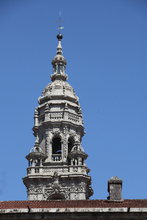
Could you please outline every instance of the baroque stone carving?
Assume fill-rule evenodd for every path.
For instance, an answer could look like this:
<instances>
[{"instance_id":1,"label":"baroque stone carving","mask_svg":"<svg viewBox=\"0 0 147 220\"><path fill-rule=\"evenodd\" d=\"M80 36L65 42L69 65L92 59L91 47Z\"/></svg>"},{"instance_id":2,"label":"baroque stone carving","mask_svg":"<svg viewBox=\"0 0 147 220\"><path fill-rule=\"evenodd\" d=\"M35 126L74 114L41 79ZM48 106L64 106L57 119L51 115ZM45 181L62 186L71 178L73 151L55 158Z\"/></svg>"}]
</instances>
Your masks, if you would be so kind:
<instances>
[{"instance_id":1,"label":"baroque stone carving","mask_svg":"<svg viewBox=\"0 0 147 220\"><path fill-rule=\"evenodd\" d=\"M58 42L57 53L52 62L54 72L51 76L52 82L46 86L38 100L39 105L34 114L34 125L33 130L36 137L36 143L41 150L40 152L29 153L26 158L29 160L29 164L27 176L23 178L24 183L28 190L28 199L32 200L43 199L41 200L58 199L88 199L91 195L90 177L87 173L88 169L84 162L88 155L84 151L81 145L82 138L84 134L84 128L81 108L79 103L79 99L71 85L67 82L66 65L66 61L63 55L61 43L62 35L58 35Z\"/></svg>"}]
</instances>

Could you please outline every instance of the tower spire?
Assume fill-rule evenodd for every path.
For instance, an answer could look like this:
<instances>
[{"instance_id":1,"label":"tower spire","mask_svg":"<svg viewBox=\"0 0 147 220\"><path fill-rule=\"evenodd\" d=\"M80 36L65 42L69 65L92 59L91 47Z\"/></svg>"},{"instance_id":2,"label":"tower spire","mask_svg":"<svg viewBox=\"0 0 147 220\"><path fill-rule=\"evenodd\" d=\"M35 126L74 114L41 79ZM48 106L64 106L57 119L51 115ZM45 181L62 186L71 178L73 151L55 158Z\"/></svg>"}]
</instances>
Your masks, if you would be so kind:
<instances>
[{"instance_id":1,"label":"tower spire","mask_svg":"<svg viewBox=\"0 0 147 220\"><path fill-rule=\"evenodd\" d=\"M58 26L58 33L57 37L58 41L57 54L63 55L61 54L63 54L62 49L61 41L63 38L63 34L62 36L61 32L64 28L62 25L63 20L62 19L61 15L61 11L59 11Z\"/></svg>"},{"instance_id":2,"label":"tower spire","mask_svg":"<svg viewBox=\"0 0 147 220\"><path fill-rule=\"evenodd\" d=\"M60 31L57 36L58 42L57 53L52 61L53 69L53 73L51 77L52 82L46 86L38 100L39 104L34 113L34 125L33 129L36 140L35 145L32 152L29 153L26 158L28 161L27 176L23 178L24 183L27 188L28 198L30 200L79 200L88 199L93 193L91 186L91 178L89 175L89 170L85 162L88 156L84 151L82 144L82 138L84 134L84 130L83 119L79 99L76 95L74 90L70 84L66 81L67 77L66 72L66 61L63 55L61 41L63 37Z\"/></svg>"},{"instance_id":3,"label":"tower spire","mask_svg":"<svg viewBox=\"0 0 147 220\"><path fill-rule=\"evenodd\" d=\"M64 82L67 78L67 74L65 73L66 69L66 64L67 64L66 60L63 55L62 45L61 44L61 40L63 39L63 35L62 35L59 30L59 32L57 36L58 42L57 51L56 55L52 61L53 69L53 74L51 76L51 80L53 81L57 79L64 80ZM58 28L60 31L62 27L63 30L63 27L59 26Z\"/></svg>"}]
</instances>

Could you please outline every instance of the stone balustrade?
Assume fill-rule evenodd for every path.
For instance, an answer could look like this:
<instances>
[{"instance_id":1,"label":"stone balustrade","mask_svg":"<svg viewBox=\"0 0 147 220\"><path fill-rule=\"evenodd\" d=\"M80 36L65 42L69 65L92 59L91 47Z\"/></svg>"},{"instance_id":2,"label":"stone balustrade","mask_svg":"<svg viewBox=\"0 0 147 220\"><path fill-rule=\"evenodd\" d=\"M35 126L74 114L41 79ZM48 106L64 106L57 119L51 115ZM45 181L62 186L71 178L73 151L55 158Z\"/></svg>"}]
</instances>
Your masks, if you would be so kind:
<instances>
[{"instance_id":1,"label":"stone balustrade","mask_svg":"<svg viewBox=\"0 0 147 220\"><path fill-rule=\"evenodd\" d=\"M60 112L52 112L48 113L47 117L46 118L47 121L66 120L74 122L74 123L83 124L82 118L78 115L70 112L64 111L65 112L58 111ZM42 115L40 116L39 117L39 121L40 123L44 122L45 117Z\"/></svg>"},{"instance_id":2,"label":"stone balustrade","mask_svg":"<svg viewBox=\"0 0 147 220\"><path fill-rule=\"evenodd\" d=\"M52 154L52 161L58 162L56 161L61 161L62 157L61 158L61 154Z\"/></svg>"},{"instance_id":3,"label":"stone balustrade","mask_svg":"<svg viewBox=\"0 0 147 220\"><path fill-rule=\"evenodd\" d=\"M57 170L55 171L58 172L59 175L60 173L63 174L64 172L65 176L67 174L68 176L69 172L71 174L82 174L86 175L87 173L87 167L83 166L72 166L64 167L64 169L61 165L61 167L58 166L57 168L53 167L50 167L50 170L46 168L48 167L44 166L42 167L29 167L27 170L27 174L30 175L34 175L38 174L39 176L39 174L44 175L53 175L53 170Z\"/></svg>"}]
</instances>

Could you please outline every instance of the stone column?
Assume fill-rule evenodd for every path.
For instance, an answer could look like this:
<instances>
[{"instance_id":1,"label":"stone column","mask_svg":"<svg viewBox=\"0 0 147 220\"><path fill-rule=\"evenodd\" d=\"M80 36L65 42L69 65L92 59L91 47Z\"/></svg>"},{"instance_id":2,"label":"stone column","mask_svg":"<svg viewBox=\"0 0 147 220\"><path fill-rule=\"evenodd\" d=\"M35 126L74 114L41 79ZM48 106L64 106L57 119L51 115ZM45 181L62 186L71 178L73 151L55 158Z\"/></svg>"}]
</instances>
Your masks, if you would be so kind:
<instances>
[{"instance_id":1,"label":"stone column","mask_svg":"<svg viewBox=\"0 0 147 220\"><path fill-rule=\"evenodd\" d=\"M45 121L48 121L49 120L49 116L50 110L48 102L45 107Z\"/></svg>"},{"instance_id":2,"label":"stone column","mask_svg":"<svg viewBox=\"0 0 147 220\"><path fill-rule=\"evenodd\" d=\"M51 139L52 141L51 136L48 130L46 130L45 133L45 150L48 157L46 161L49 162L51 161L52 149L52 143Z\"/></svg>"},{"instance_id":3,"label":"stone column","mask_svg":"<svg viewBox=\"0 0 147 220\"><path fill-rule=\"evenodd\" d=\"M38 111L36 107L34 114L34 126L37 127L38 125Z\"/></svg>"}]
</instances>

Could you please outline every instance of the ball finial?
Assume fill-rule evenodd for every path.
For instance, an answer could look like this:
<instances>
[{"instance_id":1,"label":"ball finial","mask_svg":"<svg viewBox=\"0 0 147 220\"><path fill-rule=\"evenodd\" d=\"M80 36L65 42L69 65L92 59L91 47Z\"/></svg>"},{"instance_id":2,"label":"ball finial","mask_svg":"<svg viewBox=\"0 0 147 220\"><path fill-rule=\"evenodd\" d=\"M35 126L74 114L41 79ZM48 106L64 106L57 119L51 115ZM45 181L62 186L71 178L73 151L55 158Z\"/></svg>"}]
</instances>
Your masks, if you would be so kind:
<instances>
[{"instance_id":1,"label":"ball finial","mask_svg":"<svg viewBox=\"0 0 147 220\"><path fill-rule=\"evenodd\" d=\"M61 41L63 37L63 35L62 34L58 34L57 37L58 40Z\"/></svg>"}]
</instances>

